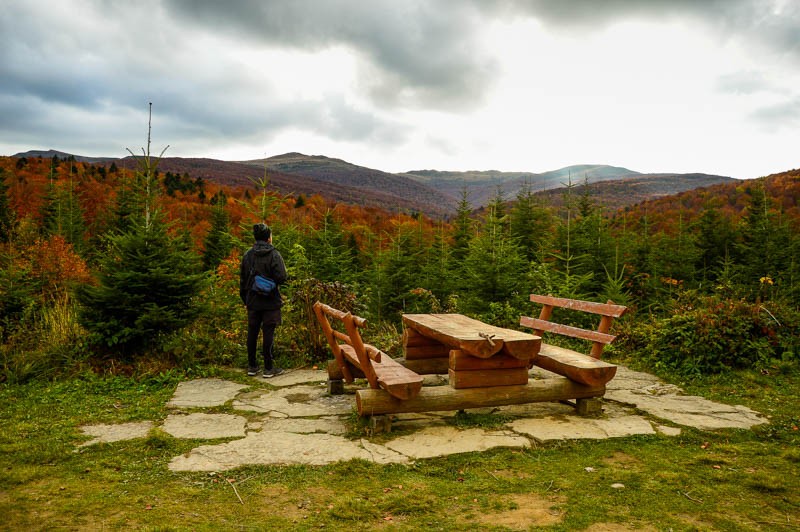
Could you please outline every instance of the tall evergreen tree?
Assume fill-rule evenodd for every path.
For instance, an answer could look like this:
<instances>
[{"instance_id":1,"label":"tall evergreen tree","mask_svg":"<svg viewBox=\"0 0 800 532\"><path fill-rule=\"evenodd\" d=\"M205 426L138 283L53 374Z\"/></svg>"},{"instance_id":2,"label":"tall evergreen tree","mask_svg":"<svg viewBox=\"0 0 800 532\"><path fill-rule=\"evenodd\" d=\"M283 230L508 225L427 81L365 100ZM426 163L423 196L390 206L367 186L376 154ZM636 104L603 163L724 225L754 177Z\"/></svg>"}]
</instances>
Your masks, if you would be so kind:
<instances>
[{"instance_id":1,"label":"tall evergreen tree","mask_svg":"<svg viewBox=\"0 0 800 532\"><path fill-rule=\"evenodd\" d=\"M9 242L15 223L16 217L15 213L10 204L8 194L9 187L6 182L6 174L4 169L0 168L0 243Z\"/></svg>"},{"instance_id":2,"label":"tall evergreen tree","mask_svg":"<svg viewBox=\"0 0 800 532\"><path fill-rule=\"evenodd\" d=\"M205 277L200 271L197 256L167 233L166 226L157 214L151 217L150 224L136 223L126 232L110 236L109 252L100 258L98 285L85 285L79 293L79 301L83 304L79 320L92 333L97 343L108 347L119 347L126 356L157 345L160 334L174 331L188 324L198 314L194 301Z\"/></svg>"},{"instance_id":3,"label":"tall evergreen tree","mask_svg":"<svg viewBox=\"0 0 800 532\"><path fill-rule=\"evenodd\" d=\"M211 227L204 240L204 250L202 258L203 266L205 270L215 270L222 260L229 255L234 245L233 239L230 234L229 220L229 216L226 210L226 205L227 199L224 193L221 191L212 198L213 207L211 213Z\"/></svg>"},{"instance_id":4,"label":"tall evergreen tree","mask_svg":"<svg viewBox=\"0 0 800 532\"><path fill-rule=\"evenodd\" d=\"M695 242L697 258L694 265L699 281L715 281L719 271L719 267L725 259L733 256L736 240L735 230L729 217L722 214L718 209L707 206L693 228L696 234Z\"/></svg>"},{"instance_id":5,"label":"tall evergreen tree","mask_svg":"<svg viewBox=\"0 0 800 532\"><path fill-rule=\"evenodd\" d=\"M527 289L524 285L526 268L526 262L518 245L508 234L503 225L503 220L497 217L495 207L490 205L482 226L475 237L471 241L468 254L465 260L465 267L460 292L466 302L466 307L473 312L484 312L490 303L506 301L513 299Z\"/></svg>"},{"instance_id":6,"label":"tall evergreen tree","mask_svg":"<svg viewBox=\"0 0 800 532\"><path fill-rule=\"evenodd\" d=\"M469 252L469 246L474 234L473 225L473 221L471 217L472 207L468 195L468 189L464 187L461 194L461 198L457 206L456 215L453 224L453 235L452 258L457 267Z\"/></svg>"},{"instance_id":7,"label":"tall evergreen tree","mask_svg":"<svg viewBox=\"0 0 800 532\"><path fill-rule=\"evenodd\" d=\"M759 182L752 190L746 216L741 223L741 242L739 248L740 265L743 283L760 288L766 282L781 285L784 281L784 273L792 270L793 261L791 231L785 220L781 219L780 213L773 210L763 182Z\"/></svg>"},{"instance_id":8,"label":"tall evergreen tree","mask_svg":"<svg viewBox=\"0 0 800 532\"><path fill-rule=\"evenodd\" d=\"M334 215L333 210L328 209L323 216L320 228L313 231L307 247L307 251L312 262L314 270L314 276L318 279L325 281L337 281L348 282L353 279L355 271L351 249L348 249L347 240L341 225Z\"/></svg>"},{"instance_id":9,"label":"tall evergreen tree","mask_svg":"<svg viewBox=\"0 0 800 532\"><path fill-rule=\"evenodd\" d=\"M150 123L148 123L147 148L138 160L140 165L136 178L140 184L138 205L144 206L138 213L127 218L129 225L125 230L109 236L109 251L99 259L98 284L83 287L79 294L79 300L82 306L79 316L80 322L92 333L95 344L116 348L125 356L156 346L162 334L180 329L197 316L196 299L204 280L197 255L188 250L184 240L170 236L158 209L158 189L155 172L160 156L154 160L150 155Z\"/></svg>"},{"instance_id":10,"label":"tall evergreen tree","mask_svg":"<svg viewBox=\"0 0 800 532\"><path fill-rule=\"evenodd\" d=\"M47 188L41 211L42 219L42 228L45 235L59 235L72 245L75 250L79 252L83 249L85 230L85 222L79 200L74 188L73 175L71 171L68 181L58 183L51 178Z\"/></svg>"}]
</instances>

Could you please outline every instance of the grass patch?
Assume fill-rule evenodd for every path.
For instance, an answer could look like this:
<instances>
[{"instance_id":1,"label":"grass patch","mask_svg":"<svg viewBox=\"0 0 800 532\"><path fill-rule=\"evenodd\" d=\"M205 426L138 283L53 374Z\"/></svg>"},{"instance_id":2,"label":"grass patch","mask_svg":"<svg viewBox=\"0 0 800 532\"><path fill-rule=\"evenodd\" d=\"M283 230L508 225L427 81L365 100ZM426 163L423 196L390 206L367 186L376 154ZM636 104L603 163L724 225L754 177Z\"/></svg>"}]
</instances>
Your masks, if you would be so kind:
<instances>
[{"instance_id":1,"label":"grass patch","mask_svg":"<svg viewBox=\"0 0 800 532\"><path fill-rule=\"evenodd\" d=\"M35 382L0 387L0 469L0 511L6 528L149 528L163 530L271 529L388 530L525 530L539 527L551 530L627 527L681 530L797 529L800 512L800 478L794 473L800 460L800 440L796 409L800 401L797 370L772 375L740 373L685 384L687 392L768 412L772 422L754 430L698 431L684 427L679 437L644 436L598 441L557 441L522 450L501 449L419 461L409 466L376 464L358 460L324 466L250 466L215 474L169 472L168 465L172 459L208 441L175 439L155 428L146 438L77 448L86 439L78 429L80 425L150 420L159 423L168 415L165 406L182 376L173 375L160 379L83 376L60 382ZM509 420L498 414L458 414L451 422L459 427L499 428ZM237 381L242 372L223 376Z\"/></svg>"}]
</instances>

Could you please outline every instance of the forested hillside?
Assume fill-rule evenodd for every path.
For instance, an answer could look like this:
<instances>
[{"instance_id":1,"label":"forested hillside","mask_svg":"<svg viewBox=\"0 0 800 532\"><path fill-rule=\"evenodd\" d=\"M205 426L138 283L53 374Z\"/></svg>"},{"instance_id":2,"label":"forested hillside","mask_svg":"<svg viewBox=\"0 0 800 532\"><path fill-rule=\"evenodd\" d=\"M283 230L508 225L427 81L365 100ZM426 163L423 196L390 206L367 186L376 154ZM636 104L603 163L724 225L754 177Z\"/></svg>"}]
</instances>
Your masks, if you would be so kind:
<instances>
[{"instance_id":1,"label":"forested hillside","mask_svg":"<svg viewBox=\"0 0 800 532\"><path fill-rule=\"evenodd\" d=\"M364 196L374 195L382 199L386 208L391 208L394 203L399 201L405 206L413 205L415 210L434 216L440 216L452 213L451 199L436 189L402 175L393 174L352 164L339 159L322 156L310 156L298 153L288 153L265 159L246 161L245 164L262 169L266 166L270 170L294 176L299 180L309 178L327 185L323 190L340 188L353 191ZM355 197L348 201L359 204Z\"/></svg>"},{"instance_id":2,"label":"forested hillside","mask_svg":"<svg viewBox=\"0 0 800 532\"><path fill-rule=\"evenodd\" d=\"M578 182L575 186L573 192L577 194L588 194L597 203L601 205L611 212L643 202L677 194L683 192L718 184L736 182L733 178L704 174L642 174L615 180L589 183ZM538 191L537 195L553 206L563 206L565 194L565 187L560 187L543 191Z\"/></svg>"},{"instance_id":3,"label":"forested hillside","mask_svg":"<svg viewBox=\"0 0 800 532\"><path fill-rule=\"evenodd\" d=\"M517 327L519 316L533 311L527 294L538 293L627 304L633 312L618 324L620 341L609 353L624 353L687 373L755 365L798 355L800 284L797 171L698 190L641 204L612 215L589 194L572 190L554 207L524 186L510 204L498 196L478 216L467 198L449 207L456 213L451 223L336 202L322 196L287 196L277 192L271 179L239 186L221 186L192 173L171 171L168 160L138 158L136 169L85 163L74 160L0 157L0 302L3 379L23 379L84 364L125 367L149 360L164 364L242 364L244 317L238 293L238 260L251 244L251 224L264 220L273 227L275 244L284 256L292 281L284 288L285 322L278 339L280 355L295 362L323 360L328 355L311 316L310 306L317 298L367 317L386 350L397 355L399 318L402 312L457 311L500 326Z\"/></svg>"}]
</instances>

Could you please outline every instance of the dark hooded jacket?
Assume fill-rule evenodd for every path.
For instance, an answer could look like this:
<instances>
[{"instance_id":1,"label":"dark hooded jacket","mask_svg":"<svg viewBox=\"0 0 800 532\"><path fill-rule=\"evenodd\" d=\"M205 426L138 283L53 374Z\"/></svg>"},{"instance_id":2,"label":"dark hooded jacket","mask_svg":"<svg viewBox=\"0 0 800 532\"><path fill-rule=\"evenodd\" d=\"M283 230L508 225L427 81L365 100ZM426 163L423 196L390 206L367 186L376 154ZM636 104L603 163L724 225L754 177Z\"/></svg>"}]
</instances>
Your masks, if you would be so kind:
<instances>
[{"instance_id":1,"label":"dark hooded jacket","mask_svg":"<svg viewBox=\"0 0 800 532\"><path fill-rule=\"evenodd\" d=\"M287 279L287 274L284 262L279 252L269 242L258 240L251 249L247 251L242 259L240 269L240 297L249 310L275 310L283 306L279 288ZM249 291L256 273L271 279L279 286L272 293L265 296Z\"/></svg>"}]
</instances>

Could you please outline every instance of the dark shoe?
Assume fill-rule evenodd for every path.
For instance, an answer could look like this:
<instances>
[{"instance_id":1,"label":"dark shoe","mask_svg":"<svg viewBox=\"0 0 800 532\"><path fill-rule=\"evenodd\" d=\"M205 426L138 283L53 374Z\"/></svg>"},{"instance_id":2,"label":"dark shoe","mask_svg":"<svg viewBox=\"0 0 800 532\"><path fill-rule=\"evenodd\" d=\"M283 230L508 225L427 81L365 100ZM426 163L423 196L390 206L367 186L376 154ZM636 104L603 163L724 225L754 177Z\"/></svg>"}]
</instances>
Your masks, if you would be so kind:
<instances>
[{"instance_id":1,"label":"dark shoe","mask_svg":"<svg viewBox=\"0 0 800 532\"><path fill-rule=\"evenodd\" d=\"M265 369L263 375L264 378L270 378L284 373L284 370L281 368L276 367L269 369Z\"/></svg>"},{"instance_id":2,"label":"dark shoe","mask_svg":"<svg viewBox=\"0 0 800 532\"><path fill-rule=\"evenodd\" d=\"M247 373L248 376L256 376L258 373L258 368L256 367L249 367Z\"/></svg>"}]
</instances>

